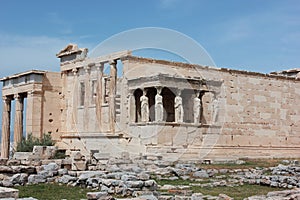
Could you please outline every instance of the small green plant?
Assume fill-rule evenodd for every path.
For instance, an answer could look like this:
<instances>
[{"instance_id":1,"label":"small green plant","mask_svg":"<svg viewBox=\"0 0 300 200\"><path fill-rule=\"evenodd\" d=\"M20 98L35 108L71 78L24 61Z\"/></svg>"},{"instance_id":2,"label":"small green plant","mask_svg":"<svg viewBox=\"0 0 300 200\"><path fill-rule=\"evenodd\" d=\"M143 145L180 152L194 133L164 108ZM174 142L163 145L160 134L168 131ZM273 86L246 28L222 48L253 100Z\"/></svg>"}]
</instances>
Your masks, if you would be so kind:
<instances>
[{"instance_id":1,"label":"small green plant","mask_svg":"<svg viewBox=\"0 0 300 200\"><path fill-rule=\"evenodd\" d=\"M44 134L42 138L40 139L33 137L32 134L28 134L27 139L24 136L22 139L17 145L16 151L19 152L32 152L34 146L53 146L54 144L54 142L53 142L50 134Z\"/></svg>"},{"instance_id":2,"label":"small green plant","mask_svg":"<svg viewBox=\"0 0 300 200\"><path fill-rule=\"evenodd\" d=\"M94 190L84 188L68 186L64 184L52 184L47 184L28 185L22 186L16 186L15 188L19 190L19 196L20 198L33 197L39 199L55 200L59 199L78 200L82 199L86 199L86 194L87 192L91 192Z\"/></svg>"},{"instance_id":3,"label":"small green plant","mask_svg":"<svg viewBox=\"0 0 300 200\"><path fill-rule=\"evenodd\" d=\"M54 159L62 159L66 158L65 150L57 150L54 156Z\"/></svg>"}]
</instances>

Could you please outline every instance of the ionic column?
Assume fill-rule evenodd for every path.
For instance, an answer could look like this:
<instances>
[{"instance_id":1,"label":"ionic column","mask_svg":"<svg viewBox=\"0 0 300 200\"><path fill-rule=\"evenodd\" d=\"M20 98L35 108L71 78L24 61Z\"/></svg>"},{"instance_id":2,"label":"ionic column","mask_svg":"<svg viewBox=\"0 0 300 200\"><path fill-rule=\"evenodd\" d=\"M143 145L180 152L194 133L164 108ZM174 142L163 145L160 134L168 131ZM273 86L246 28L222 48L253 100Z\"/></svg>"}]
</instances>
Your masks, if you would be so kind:
<instances>
[{"instance_id":1,"label":"ionic column","mask_svg":"<svg viewBox=\"0 0 300 200\"><path fill-rule=\"evenodd\" d=\"M79 71L77 68L73 68L72 70L73 78L73 82L74 86L73 91L74 91L71 97L71 105L72 109L69 109L69 121L73 123L69 123L71 124L66 126L70 126L68 130L70 130L74 132L77 132L78 130L77 124L78 122L77 118L78 112L78 107L80 103L79 90L79 85L78 81ZM67 124L69 124L68 122Z\"/></svg>"},{"instance_id":2,"label":"ionic column","mask_svg":"<svg viewBox=\"0 0 300 200\"><path fill-rule=\"evenodd\" d=\"M89 114L88 109L90 101L91 96L90 93L90 87L91 89L90 82L90 68L89 66L85 66L84 68L85 74L85 78L84 82L85 86L85 93L84 100L85 98L84 105L84 118L83 127L84 131L88 131L89 123Z\"/></svg>"},{"instance_id":3,"label":"ionic column","mask_svg":"<svg viewBox=\"0 0 300 200\"><path fill-rule=\"evenodd\" d=\"M15 104L15 111L14 128L14 148L16 149L18 143L22 140L23 132L23 107L24 109L23 103L24 98L18 94L16 94L15 96L14 94Z\"/></svg>"},{"instance_id":4,"label":"ionic column","mask_svg":"<svg viewBox=\"0 0 300 200\"><path fill-rule=\"evenodd\" d=\"M102 63L96 63L97 77L97 81L96 104L96 109L97 123L99 131L102 131L102 105L103 93L102 84L103 72L104 64Z\"/></svg>"},{"instance_id":5,"label":"ionic column","mask_svg":"<svg viewBox=\"0 0 300 200\"><path fill-rule=\"evenodd\" d=\"M116 104L115 100L116 96L117 76L117 70L116 65L118 63L114 60L109 62L110 66L110 78L109 103L109 111L110 129L113 134L115 131L116 113L115 104Z\"/></svg>"},{"instance_id":6,"label":"ionic column","mask_svg":"<svg viewBox=\"0 0 300 200\"><path fill-rule=\"evenodd\" d=\"M3 98L3 106L2 123L2 134L1 151L1 157L4 158L9 158L10 139L10 119L11 99L5 96Z\"/></svg>"}]
</instances>

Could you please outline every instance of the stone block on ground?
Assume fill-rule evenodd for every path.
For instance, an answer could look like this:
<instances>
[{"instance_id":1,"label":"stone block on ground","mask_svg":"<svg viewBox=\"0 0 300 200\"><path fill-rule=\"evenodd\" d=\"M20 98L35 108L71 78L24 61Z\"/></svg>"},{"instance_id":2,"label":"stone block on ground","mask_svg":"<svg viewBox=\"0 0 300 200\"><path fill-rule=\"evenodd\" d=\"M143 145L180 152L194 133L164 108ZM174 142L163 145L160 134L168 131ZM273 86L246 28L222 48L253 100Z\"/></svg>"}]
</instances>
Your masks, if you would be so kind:
<instances>
[{"instance_id":1,"label":"stone block on ground","mask_svg":"<svg viewBox=\"0 0 300 200\"><path fill-rule=\"evenodd\" d=\"M94 153L93 155L96 160L108 160L110 157L110 153Z\"/></svg>"},{"instance_id":2,"label":"stone block on ground","mask_svg":"<svg viewBox=\"0 0 300 200\"><path fill-rule=\"evenodd\" d=\"M43 165L44 170L49 171L57 171L59 168L58 164L57 164L53 162L46 165Z\"/></svg>"},{"instance_id":3,"label":"stone block on ground","mask_svg":"<svg viewBox=\"0 0 300 200\"><path fill-rule=\"evenodd\" d=\"M19 160L28 160L32 154L32 152L15 152L12 159Z\"/></svg>"},{"instance_id":4,"label":"stone block on ground","mask_svg":"<svg viewBox=\"0 0 300 200\"><path fill-rule=\"evenodd\" d=\"M28 179L28 183L30 184L34 184L45 183L46 181L45 177L44 177L40 175L37 175L33 174L29 176Z\"/></svg>"},{"instance_id":5,"label":"stone block on ground","mask_svg":"<svg viewBox=\"0 0 300 200\"><path fill-rule=\"evenodd\" d=\"M6 164L8 160L7 158L0 158L0 165L6 165Z\"/></svg>"},{"instance_id":6,"label":"stone block on ground","mask_svg":"<svg viewBox=\"0 0 300 200\"><path fill-rule=\"evenodd\" d=\"M269 192L267 195L268 199L270 197L282 197L280 198L286 197L297 194L300 194L300 188L296 189L290 190L277 191Z\"/></svg>"},{"instance_id":7,"label":"stone block on ground","mask_svg":"<svg viewBox=\"0 0 300 200\"><path fill-rule=\"evenodd\" d=\"M203 198L203 194L201 193L193 193L191 197L191 200L202 200Z\"/></svg>"},{"instance_id":8,"label":"stone block on ground","mask_svg":"<svg viewBox=\"0 0 300 200\"><path fill-rule=\"evenodd\" d=\"M104 200L111 199L108 197L110 197L107 192L88 192L86 195L87 199L90 200Z\"/></svg>"},{"instance_id":9,"label":"stone block on ground","mask_svg":"<svg viewBox=\"0 0 300 200\"><path fill-rule=\"evenodd\" d=\"M12 160L8 160L6 165L9 166L16 166L21 164L21 160L20 160L10 159Z\"/></svg>"},{"instance_id":10,"label":"stone block on ground","mask_svg":"<svg viewBox=\"0 0 300 200\"><path fill-rule=\"evenodd\" d=\"M76 181L77 179L78 178L68 175L63 175L63 176L57 179L57 182L66 184L72 181Z\"/></svg>"},{"instance_id":11,"label":"stone block on ground","mask_svg":"<svg viewBox=\"0 0 300 200\"><path fill-rule=\"evenodd\" d=\"M193 177L198 178L209 178L209 174L204 170L200 171L197 171L193 173Z\"/></svg>"},{"instance_id":12,"label":"stone block on ground","mask_svg":"<svg viewBox=\"0 0 300 200\"><path fill-rule=\"evenodd\" d=\"M1 187L0 188L0 199L13 198L15 199L19 197L19 190L11 188Z\"/></svg>"},{"instance_id":13,"label":"stone block on ground","mask_svg":"<svg viewBox=\"0 0 300 200\"><path fill-rule=\"evenodd\" d=\"M87 169L87 165L86 161L81 160L75 161L75 159L72 163L71 171L72 170L85 171Z\"/></svg>"},{"instance_id":14,"label":"stone block on ground","mask_svg":"<svg viewBox=\"0 0 300 200\"><path fill-rule=\"evenodd\" d=\"M225 194L219 194L218 199L219 200L232 200L234 199Z\"/></svg>"},{"instance_id":15,"label":"stone block on ground","mask_svg":"<svg viewBox=\"0 0 300 200\"><path fill-rule=\"evenodd\" d=\"M36 156L39 156L41 159L44 153L44 147L42 146L34 146L33 149L32 153Z\"/></svg>"},{"instance_id":16,"label":"stone block on ground","mask_svg":"<svg viewBox=\"0 0 300 200\"><path fill-rule=\"evenodd\" d=\"M44 159L49 159L54 158L55 154L56 154L57 148L56 146L46 146L46 148L44 154Z\"/></svg>"},{"instance_id":17,"label":"stone block on ground","mask_svg":"<svg viewBox=\"0 0 300 200\"><path fill-rule=\"evenodd\" d=\"M72 159L77 161L78 160L83 160L84 158L84 156L79 152L81 151L74 151L71 153L71 157Z\"/></svg>"}]
</instances>

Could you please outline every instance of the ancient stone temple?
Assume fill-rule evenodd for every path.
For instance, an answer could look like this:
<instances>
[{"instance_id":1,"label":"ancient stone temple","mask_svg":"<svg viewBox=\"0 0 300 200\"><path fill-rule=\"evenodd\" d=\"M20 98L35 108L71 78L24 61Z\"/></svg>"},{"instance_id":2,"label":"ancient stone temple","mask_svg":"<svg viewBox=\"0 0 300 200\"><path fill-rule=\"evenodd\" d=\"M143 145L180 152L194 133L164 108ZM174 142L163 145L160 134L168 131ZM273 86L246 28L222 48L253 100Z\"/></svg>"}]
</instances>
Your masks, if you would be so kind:
<instances>
[{"instance_id":1,"label":"ancient stone temple","mask_svg":"<svg viewBox=\"0 0 300 200\"><path fill-rule=\"evenodd\" d=\"M24 131L40 138L44 133L50 133L59 149L66 150L67 155L77 150L87 157L91 157L96 153L108 156L117 156L126 151L131 155L160 155L163 160L183 160L196 161L208 159L227 159L269 157L300 157L300 82L295 74L279 73L263 74L259 73L203 66L185 63L158 60L133 56L130 51L117 52L109 55L93 58L87 56L87 49L70 44L56 55L60 60L60 72L50 72L34 70L2 78L3 86L2 144L1 155L4 159L9 156L10 116L14 112L14 145L20 140ZM15 101L15 111L11 111L11 101ZM22 113L26 107L26 116Z\"/></svg>"}]
</instances>

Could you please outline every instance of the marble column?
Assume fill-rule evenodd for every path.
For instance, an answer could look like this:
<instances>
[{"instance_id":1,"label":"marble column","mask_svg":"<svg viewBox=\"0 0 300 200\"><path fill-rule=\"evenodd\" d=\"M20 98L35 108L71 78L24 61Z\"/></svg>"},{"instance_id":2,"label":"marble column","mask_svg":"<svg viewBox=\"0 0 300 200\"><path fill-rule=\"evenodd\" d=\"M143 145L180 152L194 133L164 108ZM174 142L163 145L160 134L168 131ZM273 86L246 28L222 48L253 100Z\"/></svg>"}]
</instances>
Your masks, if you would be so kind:
<instances>
[{"instance_id":1,"label":"marble column","mask_svg":"<svg viewBox=\"0 0 300 200\"><path fill-rule=\"evenodd\" d=\"M116 99L117 75L117 69L116 64L117 66L117 61L113 60L109 62L110 66L110 78L109 95L109 113L110 129L113 134L115 131L116 113Z\"/></svg>"},{"instance_id":2,"label":"marble column","mask_svg":"<svg viewBox=\"0 0 300 200\"><path fill-rule=\"evenodd\" d=\"M136 122L136 103L134 94L134 90L130 90L129 93L129 106L128 110L129 118L130 119L129 122L132 123Z\"/></svg>"},{"instance_id":3,"label":"marble column","mask_svg":"<svg viewBox=\"0 0 300 200\"><path fill-rule=\"evenodd\" d=\"M97 126L99 131L102 131L102 110L103 94L102 82L103 76L103 72L104 64L102 63L96 63L95 66L96 66L97 74L97 81L96 98L96 106Z\"/></svg>"},{"instance_id":4,"label":"marble column","mask_svg":"<svg viewBox=\"0 0 300 200\"><path fill-rule=\"evenodd\" d=\"M197 90L196 95L193 102L193 108L194 120L194 124L199 124L200 122L202 102L201 103L200 91L198 91Z\"/></svg>"},{"instance_id":5,"label":"marble column","mask_svg":"<svg viewBox=\"0 0 300 200\"><path fill-rule=\"evenodd\" d=\"M160 122L163 121L163 111L164 113L163 106L163 98L161 94L162 88L160 87L156 87L157 93L155 97L155 120L156 122Z\"/></svg>"},{"instance_id":6,"label":"marble column","mask_svg":"<svg viewBox=\"0 0 300 200\"><path fill-rule=\"evenodd\" d=\"M1 158L9 158L10 139L10 122L11 104L11 99L5 96L3 98L3 105L2 124L2 133L1 152Z\"/></svg>"},{"instance_id":7,"label":"marble column","mask_svg":"<svg viewBox=\"0 0 300 200\"><path fill-rule=\"evenodd\" d=\"M216 95L214 95L214 100L212 102L212 108L213 112L212 119L212 124L216 124L218 120L219 110L220 106L219 103L220 103Z\"/></svg>"},{"instance_id":8,"label":"marble column","mask_svg":"<svg viewBox=\"0 0 300 200\"><path fill-rule=\"evenodd\" d=\"M15 96L14 94L15 104L15 111L14 128L14 148L16 149L18 143L22 140L23 132L23 112L24 104L23 106L24 99L21 95L17 94Z\"/></svg>"},{"instance_id":9,"label":"marble column","mask_svg":"<svg viewBox=\"0 0 300 200\"><path fill-rule=\"evenodd\" d=\"M90 80L90 66L85 66L84 69L85 74L84 83L85 87L84 104L84 113L83 126L83 130L84 132L88 132L89 130L89 107L91 96L91 92L90 87L91 89Z\"/></svg>"},{"instance_id":10,"label":"marble column","mask_svg":"<svg viewBox=\"0 0 300 200\"><path fill-rule=\"evenodd\" d=\"M182 100L181 94L181 90L178 90L177 95L175 98L174 102L175 112L175 122L179 123L183 122L183 118L184 114Z\"/></svg>"},{"instance_id":11,"label":"marble column","mask_svg":"<svg viewBox=\"0 0 300 200\"><path fill-rule=\"evenodd\" d=\"M77 132L78 130L78 125L77 127L78 119L77 121L78 111L78 107L80 106L79 85L78 79L79 73L79 69L75 68L72 69L73 81L73 93L71 97L70 95L70 105L71 109L69 109L69 117L68 121L72 123L68 123L67 122L68 130L70 130L73 132Z\"/></svg>"},{"instance_id":12,"label":"marble column","mask_svg":"<svg viewBox=\"0 0 300 200\"><path fill-rule=\"evenodd\" d=\"M143 89L143 96L140 97L141 107L141 121L144 122L149 122L149 98L145 95L147 94L147 90L145 89Z\"/></svg>"}]
</instances>

